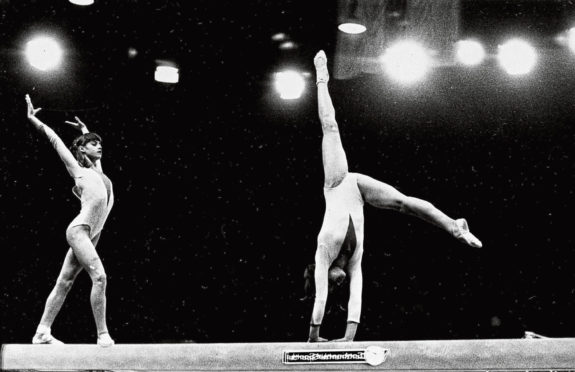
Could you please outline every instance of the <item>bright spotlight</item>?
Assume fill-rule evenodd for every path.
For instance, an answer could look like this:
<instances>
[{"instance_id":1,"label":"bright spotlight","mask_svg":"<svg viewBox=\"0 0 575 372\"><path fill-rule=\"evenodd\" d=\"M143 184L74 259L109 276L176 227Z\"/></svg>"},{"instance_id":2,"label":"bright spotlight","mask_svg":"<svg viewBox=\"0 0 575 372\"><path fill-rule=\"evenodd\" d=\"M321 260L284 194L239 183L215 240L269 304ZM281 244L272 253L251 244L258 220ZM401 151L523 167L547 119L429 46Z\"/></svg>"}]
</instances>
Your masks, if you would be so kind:
<instances>
[{"instance_id":1,"label":"bright spotlight","mask_svg":"<svg viewBox=\"0 0 575 372\"><path fill-rule=\"evenodd\" d=\"M277 41L282 41L287 39L287 35L284 33L283 33L279 32L281 33L277 33L271 36L272 40Z\"/></svg>"},{"instance_id":2,"label":"bright spotlight","mask_svg":"<svg viewBox=\"0 0 575 372\"><path fill-rule=\"evenodd\" d=\"M366 27L363 25L355 23L343 23L338 26L339 30L345 33L352 34L360 34L366 31Z\"/></svg>"},{"instance_id":3,"label":"bright spotlight","mask_svg":"<svg viewBox=\"0 0 575 372\"><path fill-rule=\"evenodd\" d=\"M156 67L155 73L154 77L156 81L166 83L177 83L179 80L179 72L178 68L171 66L162 65Z\"/></svg>"},{"instance_id":4,"label":"bright spotlight","mask_svg":"<svg viewBox=\"0 0 575 372\"><path fill-rule=\"evenodd\" d=\"M570 29L569 29L567 33L567 44L570 50L574 53L575 53L575 27Z\"/></svg>"},{"instance_id":5,"label":"bright spotlight","mask_svg":"<svg viewBox=\"0 0 575 372\"><path fill-rule=\"evenodd\" d=\"M85 6L92 5L94 2L94 0L69 0L70 2L71 3L76 5Z\"/></svg>"},{"instance_id":6,"label":"bright spotlight","mask_svg":"<svg viewBox=\"0 0 575 372\"><path fill-rule=\"evenodd\" d=\"M279 46L279 49L286 50L294 49L297 48L297 44L292 41L284 41L286 42L282 42Z\"/></svg>"},{"instance_id":7,"label":"bright spotlight","mask_svg":"<svg viewBox=\"0 0 575 372\"><path fill-rule=\"evenodd\" d=\"M394 79L400 82L409 84L421 80L425 75L429 69L431 64L431 60L425 49L419 44L413 41L400 41L386 50L385 54L381 57L381 61L386 72Z\"/></svg>"},{"instance_id":8,"label":"bright spotlight","mask_svg":"<svg viewBox=\"0 0 575 372\"><path fill-rule=\"evenodd\" d=\"M506 72L511 75L523 75L529 73L535 66L537 59L537 55L535 49L530 44L525 41L517 39L513 39L499 46L498 57L499 63Z\"/></svg>"},{"instance_id":9,"label":"bright spotlight","mask_svg":"<svg viewBox=\"0 0 575 372\"><path fill-rule=\"evenodd\" d=\"M30 65L42 71L52 70L58 66L62 59L63 52L60 46L53 38L43 36L41 37L37 37L27 42L25 50L25 54Z\"/></svg>"},{"instance_id":10,"label":"bright spotlight","mask_svg":"<svg viewBox=\"0 0 575 372\"><path fill-rule=\"evenodd\" d=\"M128 50L128 56L131 58L135 58L138 54L138 53L137 49L136 49L132 47L131 46Z\"/></svg>"},{"instance_id":11,"label":"bright spotlight","mask_svg":"<svg viewBox=\"0 0 575 372\"><path fill-rule=\"evenodd\" d=\"M472 40L462 40L456 43L456 56L458 60L462 63L466 65L471 66L477 65L481 63L485 57L485 51L482 45L478 41Z\"/></svg>"},{"instance_id":12,"label":"bright spotlight","mask_svg":"<svg viewBox=\"0 0 575 372\"><path fill-rule=\"evenodd\" d=\"M287 100L291 100L300 98L305 88L305 81L303 77L300 73L293 71L283 71L275 74L275 87L281 98Z\"/></svg>"}]
</instances>

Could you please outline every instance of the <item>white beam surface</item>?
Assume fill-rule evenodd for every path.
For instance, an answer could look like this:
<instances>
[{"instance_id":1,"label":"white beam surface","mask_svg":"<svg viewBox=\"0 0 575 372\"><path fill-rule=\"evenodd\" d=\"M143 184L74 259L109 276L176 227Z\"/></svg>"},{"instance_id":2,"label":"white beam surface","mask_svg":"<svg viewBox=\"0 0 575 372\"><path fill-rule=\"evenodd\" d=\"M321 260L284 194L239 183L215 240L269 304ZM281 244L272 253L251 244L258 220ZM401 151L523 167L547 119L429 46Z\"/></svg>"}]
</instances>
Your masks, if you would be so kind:
<instances>
[{"instance_id":1,"label":"white beam surface","mask_svg":"<svg viewBox=\"0 0 575 372\"><path fill-rule=\"evenodd\" d=\"M547 338L542 339L437 340L433 341L385 341L342 343L298 343L204 344L118 344L108 348L102 348L95 345L70 344L57 346L53 345L9 344L2 346L0 365L2 370L66 371L89 370L128 371L296 371L306 370L313 371L355 370L372 371L382 370L389 371L543 371L575 370L575 338ZM302 364L285 364L282 359L285 351L301 350L313 352L320 350L353 350L364 349L370 346L376 346L386 350L386 358L381 364L373 366L364 362L340 364L326 363Z\"/></svg>"}]
</instances>

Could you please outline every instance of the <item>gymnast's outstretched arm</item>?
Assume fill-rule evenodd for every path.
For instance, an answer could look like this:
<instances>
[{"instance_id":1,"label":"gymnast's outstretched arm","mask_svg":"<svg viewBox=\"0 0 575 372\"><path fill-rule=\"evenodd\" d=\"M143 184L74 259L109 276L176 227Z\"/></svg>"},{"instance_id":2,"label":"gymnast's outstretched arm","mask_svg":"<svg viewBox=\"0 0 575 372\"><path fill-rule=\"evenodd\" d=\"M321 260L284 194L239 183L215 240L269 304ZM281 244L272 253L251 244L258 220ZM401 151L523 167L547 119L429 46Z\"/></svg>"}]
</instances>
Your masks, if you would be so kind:
<instances>
[{"instance_id":1,"label":"gymnast's outstretched arm","mask_svg":"<svg viewBox=\"0 0 575 372\"><path fill-rule=\"evenodd\" d=\"M74 156L55 132L36 117L36 115L42 108L34 108L28 94L25 97L27 105L27 116L29 120L40 132L44 133L51 143L64 163L69 173L73 177L77 177L81 173L81 168Z\"/></svg>"},{"instance_id":2,"label":"gymnast's outstretched arm","mask_svg":"<svg viewBox=\"0 0 575 372\"><path fill-rule=\"evenodd\" d=\"M91 132L87 129L87 125L80 120L76 115L75 117L74 117L76 121L65 121L65 124L66 123L77 129L81 131L82 134L86 134ZM100 171L102 171L101 159L98 159L94 161L94 166Z\"/></svg>"},{"instance_id":3,"label":"gymnast's outstretched arm","mask_svg":"<svg viewBox=\"0 0 575 372\"><path fill-rule=\"evenodd\" d=\"M326 247L320 244L316 250L315 259L315 270L314 274L315 288L315 297L310 326L308 342L324 342L328 340L319 337L320 328L324 315L328 292L328 271L332 260L330 260Z\"/></svg>"},{"instance_id":4,"label":"gymnast's outstretched arm","mask_svg":"<svg viewBox=\"0 0 575 372\"><path fill-rule=\"evenodd\" d=\"M481 248L482 244L474 235L470 233L466 220L462 219L455 220L449 217L432 204L424 200L413 197L406 196L393 187L389 185L364 175L358 174L357 177L358 186L362 194L365 201L378 208L391 209L407 214L415 216L425 221L445 230L457 239L466 244L476 248Z\"/></svg>"}]
</instances>

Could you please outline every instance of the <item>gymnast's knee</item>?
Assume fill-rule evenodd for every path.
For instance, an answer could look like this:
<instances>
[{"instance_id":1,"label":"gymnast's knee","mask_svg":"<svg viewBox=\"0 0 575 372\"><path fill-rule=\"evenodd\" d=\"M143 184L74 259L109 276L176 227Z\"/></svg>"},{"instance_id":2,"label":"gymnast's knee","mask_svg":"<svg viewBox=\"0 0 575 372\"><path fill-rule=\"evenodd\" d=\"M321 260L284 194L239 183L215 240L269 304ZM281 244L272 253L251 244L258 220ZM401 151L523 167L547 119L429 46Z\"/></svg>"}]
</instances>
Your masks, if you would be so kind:
<instances>
[{"instance_id":1,"label":"gymnast's knee","mask_svg":"<svg viewBox=\"0 0 575 372\"><path fill-rule=\"evenodd\" d=\"M107 282L107 276L105 271L100 261L100 257L95 257L97 258L92 259L87 268L93 284L95 286L100 286L105 287Z\"/></svg>"},{"instance_id":2,"label":"gymnast's knee","mask_svg":"<svg viewBox=\"0 0 575 372\"><path fill-rule=\"evenodd\" d=\"M406 214L410 214L411 210L411 205L409 201L409 197L404 197L406 198L399 198L395 200L391 203L391 208L399 212Z\"/></svg>"},{"instance_id":3,"label":"gymnast's knee","mask_svg":"<svg viewBox=\"0 0 575 372\"><path fill-rule=\"evenodd\" d=\"M396 198L393 202L391 207L395 209L402 213L410 214L413 208L412 198L407 196L399 198Z\"/></svg>"},{"instance_id":4,"label":"gymnast's knee","mask_svg":"<svg viewBox=\"0 0 575 372\"><path fill-rule=\"evenodd\" d=\"M97 286L100 287L105 288L107 283L107 277L106 273L102 270L103 271L98 271L94 272L91 276L93 286Z\"/></svg>"},{"instance_id":5,"label":"gymnast's knee","mask_svg":"<svg viewBox=\"0 0 575 372\"><path fill-rule=\"evenodd\" d=\"M324 133L334 133L338 134L339 132L338 124L333 116L324 116L326 117L321 117L320 120Z\"/></svg>"},{"instance_id":6,"label":"gymnast's knee","mask_svg":"<svg viewBox=\"0 0 575 372\"><path fill-rule=\"evenodd\" d=\"M74 278L72 277L65 276L61 276L57 278L56 284L57 288L61 290L61 291L68 292L71 288L74 282Z\"/></svg>"},{"instance_id":7,"label":"gymnast's knee","mask_svg":"<svg viewBox=\"0 0 575 372\"><path fill-rule=\"evenodd\" d=\"M413 197L406 197L399 201L400 207L399 211L403 213L415 215L420 215L423 213L430 213L436 208L433 204L427 201Z\"/></svg>"}]
</instances>

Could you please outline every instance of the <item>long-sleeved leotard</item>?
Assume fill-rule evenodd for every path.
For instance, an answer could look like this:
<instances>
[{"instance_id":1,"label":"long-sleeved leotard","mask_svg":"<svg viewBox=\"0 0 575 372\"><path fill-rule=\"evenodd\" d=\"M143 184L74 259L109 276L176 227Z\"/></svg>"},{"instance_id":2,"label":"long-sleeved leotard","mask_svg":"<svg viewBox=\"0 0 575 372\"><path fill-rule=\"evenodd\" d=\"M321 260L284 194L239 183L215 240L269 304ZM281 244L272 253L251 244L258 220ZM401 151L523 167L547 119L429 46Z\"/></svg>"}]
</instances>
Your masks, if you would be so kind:
<instances>
[{"instance_id":1,"label":"long-sleeved leotard","mask_svg":"<svg viewBox=\"0 0 575 372\"><path fill-rule=\"evenodd\" d=\"M362 247L364 231L363 232L364 218L363 211L364 201L357 184L357 177L355 173L348 173L338 186L331 188L324 187L324 195L326 203L326 208L322 225L318 238L318 244L324 244L329 248L328 252L331 263L339 255L342 243L345 239L350 221L350 217L353 222L357 247Z\"/></svg>"},{"instance_id":2,"label":"long-sleeved leotard","mask_svg":"<svg viewBox=\"0 0 575 372\"><path fill-rule=\"evenodd\" d=\"M41 128L65 164L69 172L75 181L74 193L81 201L81 210L68 227L72 227L80 225L87 225L90 229L90 238L94 237L101 232L108 216L114 203L114 197L112 184L108 177L92 168L85 168L80 166L75 158L57 134L52 129L42 124Z\"/></svg>"},{"instance_id":3,"label":"long-sleeved leotard","mask_svg":"<svg viewBox=\"0 0 575 372\"><path fill-rule=\"evenodd\" d=\"M316 253L316 270L326 270L331 266L340 254L343 245L350 232L350 224L353 224L354 242L356 247L351 247L353 253L349 259L350 266L347 270L351 280L351 292L361 294L361 290L355 291L360 269L361 257L363 253L364 227L364 216L363 211L364 201L358 186L356 173L348 173L339 185L331 188L324 187L326 206L322 227L318 236L318 249ZM316 300L325 303L328 294L327 273L317 272L319 280L326 282L316 286ZM361 300L354 295L348 308L348 321L359 323ZM320 324L323 317L323 305L314 306L313 323Z\"/></svg>"}]
</instances>

